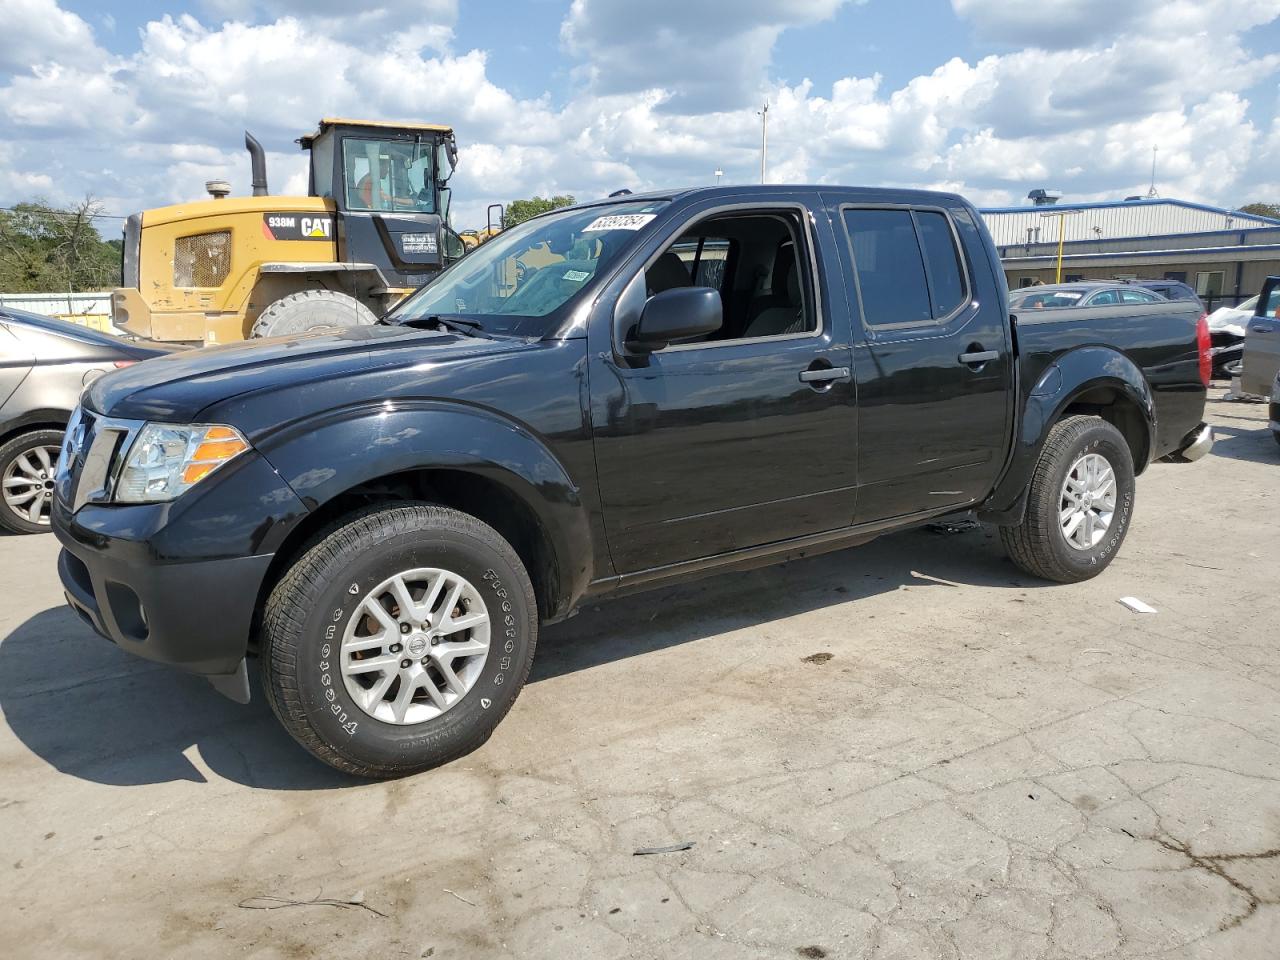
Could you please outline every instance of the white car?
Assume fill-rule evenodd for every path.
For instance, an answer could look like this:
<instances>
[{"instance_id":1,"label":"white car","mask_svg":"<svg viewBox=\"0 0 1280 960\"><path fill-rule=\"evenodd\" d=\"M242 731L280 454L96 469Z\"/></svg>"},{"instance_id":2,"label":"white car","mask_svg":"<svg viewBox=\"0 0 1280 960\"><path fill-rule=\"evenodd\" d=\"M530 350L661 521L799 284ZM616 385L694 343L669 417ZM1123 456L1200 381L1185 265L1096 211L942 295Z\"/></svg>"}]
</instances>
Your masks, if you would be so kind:
<instances>
[{"instance_id":1,"label":"white car","mask_svg":"<svg viewBox=\"0 0 1280 960\"><path fill-rule=\"evenodd\" d=\"M1210 314L1207 319L1210 333L1223 333L1242 338L1246 335L1246 326L1256 307L1259 297L1255 296L1233 307L1223 306Z\"/></svg>"}]
</instances>

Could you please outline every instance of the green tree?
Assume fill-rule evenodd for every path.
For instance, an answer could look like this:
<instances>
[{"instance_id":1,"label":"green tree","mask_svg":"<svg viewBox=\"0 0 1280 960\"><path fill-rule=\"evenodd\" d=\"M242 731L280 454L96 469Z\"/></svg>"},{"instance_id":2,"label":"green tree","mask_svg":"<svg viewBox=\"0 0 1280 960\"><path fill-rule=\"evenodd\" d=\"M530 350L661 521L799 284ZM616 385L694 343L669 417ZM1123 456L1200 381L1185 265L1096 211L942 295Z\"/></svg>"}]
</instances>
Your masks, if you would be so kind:
<instances>
[{"instance_id":1,"label":"green tree","mask_svg":"<svg viewBox=\"0 0 1280 960\"><path fill-rule=\"evenodd\" d=\"M1242 212L1276 219L1280 219L1280 204L1261 202L1252 202L1241 207L1240 210Z\"/></svg>"},{"instance_id":2,"label":"green tree","mask_svg":"<svg viewBox=\"0 0 1280 960\"><path fill-rule=\"evenodd\" d=\"M503 225L508 228L543 213L556 209L574 204L577 200L571 195L558 195L550 198L535 197L530 199L514 200L508 203L505 209Z\"/></svg>"},{"instance_id":3,"label":"green tree","mask_svg":"<svg viewBox=\"0 0 1280 960\"><path fill-rule=\"evenodd\" d=\"M103 290L120 284L120 241L104 241L94 224L101 219L102 205L91 196L68 208L57 208L42 200L21 203L8 210L0 210L0 292L71 292Z\"/></svg>"}]
</instances>

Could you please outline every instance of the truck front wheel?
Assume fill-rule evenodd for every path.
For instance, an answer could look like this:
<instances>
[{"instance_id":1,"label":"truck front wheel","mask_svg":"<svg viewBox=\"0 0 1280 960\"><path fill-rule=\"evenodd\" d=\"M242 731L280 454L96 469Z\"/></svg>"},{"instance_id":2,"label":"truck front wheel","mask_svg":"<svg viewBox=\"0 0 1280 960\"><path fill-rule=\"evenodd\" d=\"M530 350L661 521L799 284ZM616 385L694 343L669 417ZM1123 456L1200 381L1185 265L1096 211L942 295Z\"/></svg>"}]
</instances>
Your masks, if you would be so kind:
<instances>
[{"instance_id":1,"label":"truck front wheel","mask_svg":"<svg viewBox=\"0 0 1280 960\"><path fill-rule=\"evenodd\" d=\"M1031 479L1025 516L1020 524L1001 528L1001 538L1013 562L1023 570L1043 579L1065 583L1082 581L1098 575L1112 562L1127 533L1134 503L1135 479L1131 452L1122 434L1110 423L1093 416L1071 416L1052 426Z\"/></svg>"},{"instance_id":2,"label":"truck front wheel","mask_svg":"<svg viewBox=\"0 0 1280 960\"><path fill-rule=\"evenodd\" d=\"M314 289L300 291L280 298L264 308L253 325L250 336L254 338L299 334L315 330L374 324L378 318L370 308L350 295L337 291Z\"/></svg>"},{"instance_id":3,"label":"truck front wheel","mask_svg":"<svg viewBox=\"0 0 1280 960\"><path fill-rule=\"evenodd\" d=\"M532 585L516 552L495 530L473 517L445 507L416 504L373 508L340 521L297 558L272 591L264 613L262 654L264 685L272 708L293 737L314 755L339 770L363 777L390 778L421 771L465 755L484 743L513 704L528 675L536 643L537 611Z\"/></svg>"}]
</instances>

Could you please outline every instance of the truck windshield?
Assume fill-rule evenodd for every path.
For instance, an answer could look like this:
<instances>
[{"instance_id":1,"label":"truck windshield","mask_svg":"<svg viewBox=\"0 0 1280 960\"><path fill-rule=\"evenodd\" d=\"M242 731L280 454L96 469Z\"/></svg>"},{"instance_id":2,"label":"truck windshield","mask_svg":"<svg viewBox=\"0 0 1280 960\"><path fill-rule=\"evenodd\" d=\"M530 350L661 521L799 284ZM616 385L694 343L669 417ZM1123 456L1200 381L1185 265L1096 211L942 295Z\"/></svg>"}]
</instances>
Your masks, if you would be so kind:
<instances>
[{"instance_id":1,"label":"truck windshield","mask_svg":"<svg viewBox=\"0 0 1280 960\"><path fill-rule=\"evenodd\" d=\"M348 209L387 212L436 213L435 181L433 170L434 142L428 141L418 142L347 137L343 141L343 171Z\"/></svg>"},{"instance_id":2,"label":"truck windshield","mask_svg":"<svg viewBox=\"0 0 1280 960\"><path fill-rule=\"evenodd\" d=\"M524 336L544 336L557 326L580 291L619 256L669 201L661 200L574 208L541 216L507 230L470 253L388 315L387 322L402 323L433 317L461 317L474 321L483 332Z\"/></svg>"}]
</instances>

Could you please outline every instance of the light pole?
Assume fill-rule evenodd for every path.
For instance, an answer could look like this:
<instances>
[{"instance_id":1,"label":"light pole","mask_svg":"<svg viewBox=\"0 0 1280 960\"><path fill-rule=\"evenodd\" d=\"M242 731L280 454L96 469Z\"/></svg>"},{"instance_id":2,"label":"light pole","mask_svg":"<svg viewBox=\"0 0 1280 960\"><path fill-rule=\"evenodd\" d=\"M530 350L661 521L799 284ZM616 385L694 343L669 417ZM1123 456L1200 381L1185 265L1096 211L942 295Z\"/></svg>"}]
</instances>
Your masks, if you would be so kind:
<instances>
[{"instance_id":1,"label":"light pole","mask_svg":"<svg viewBox=\"0 0 1280 960\"><path fill-rule=\"evenodd\" d=\"M769 109L769 103L766 98L762 110L757 112L762 119L762 138L761 161L761 184L766 183L767 167L767 116Z\"/></svg>"},{"instance_id":2,"label":"light pole","mask_svg":"<svg viewBox=\"0 0 1280 960\"><path fill-rule=\"evenodd\" d=\"M1080 210L1058 210L1049 212L1041 212L1041 216L1046 218L1057 217L1059 221L1057 259L1055 283L1062 283L1062 272L1063 250L1065 231L1065 220L1067 216L1080 214Z\"/></svg>"}]
</instances>

